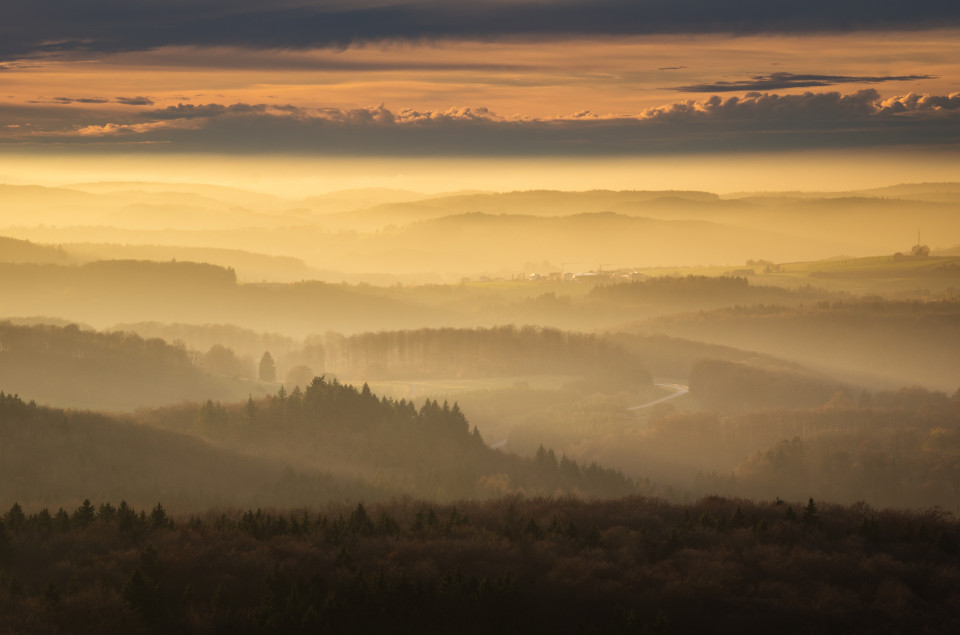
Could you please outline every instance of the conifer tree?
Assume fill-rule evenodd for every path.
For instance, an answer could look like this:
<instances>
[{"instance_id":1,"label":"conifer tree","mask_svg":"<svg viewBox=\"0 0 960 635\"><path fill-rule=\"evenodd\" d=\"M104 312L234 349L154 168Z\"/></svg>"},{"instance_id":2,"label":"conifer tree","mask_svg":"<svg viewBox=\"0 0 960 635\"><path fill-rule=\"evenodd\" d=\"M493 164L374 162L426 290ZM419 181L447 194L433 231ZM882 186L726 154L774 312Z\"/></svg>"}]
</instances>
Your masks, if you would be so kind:
<instances>
[{"instance_id":1,"label":"conifer tree","mask_svg":"<svg viewBox=\"0 0 960 635\"><path fill-rule=\"evenodd\" d=\"M95 518L96 511L89 499L85 499L81 505L74 513L72 518L74 525L81 527L85 526L92 522Z\"/></svg>"},{"instance_id":2,"label":"conifer tree","mask_svg":"<svg viewBox=\"0 0 960 635\"><path fill-rule=\"evenodd\" d=\"M805 525L810 526L817 524L820 519L819 511L812 497L810 497L807 505L804 509L802 520Z\"/></svg>"},{"instance_id":3,"label":"conifer tree","mask_svg":"<svg viewBox=\"0 0 960 635\"><path fill-rule=\"evenodd\" d=\"M10 530L15 531L21 528L25 521L25 516L19 503L15 502L7 513L3 519Z\"/></svg>"},{"instance_id":4,"label":"conifer tree","mask_svg":"<svg viewBox=\"0 0 960 635\"><path fill-rule=\"evenodd\" d=\"M258 376L261 381L267 381L272 382L276 380L276 366L274 360L269 351L265 351L261 358L259 363Z\"/></svg>"}]
</instances>

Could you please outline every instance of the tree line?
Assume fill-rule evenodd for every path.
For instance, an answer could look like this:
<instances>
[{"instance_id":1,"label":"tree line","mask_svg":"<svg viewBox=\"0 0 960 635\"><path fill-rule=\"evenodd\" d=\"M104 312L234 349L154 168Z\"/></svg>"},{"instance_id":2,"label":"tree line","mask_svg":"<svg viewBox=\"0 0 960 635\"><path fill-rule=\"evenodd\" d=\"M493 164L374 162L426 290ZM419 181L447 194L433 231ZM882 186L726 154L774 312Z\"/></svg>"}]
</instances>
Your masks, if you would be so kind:
<instances>
[{"instance_id":1,"label":"tree line","mask_svg":"<svg viewBox=\"0 0 960 635\"><path fill-rule=\"evenodd\" d=\"M530 633L602 633L773 632L798 633L955 632L960 624L956 586L960 579L960 523L940 509L911 512L826 504L813 499L752 501L711 496L683 505L636 496L593 503L569 498L510 498L439 505L404 499L374 505L352 502L305 509L232 509L171 517L158 503L150 513L136 512L135 530L126 529L119 505L83 503L63 526L47 527L44 510L26 512L15 503L0 521L0 628L3 632L246 633L306 633L324 629L355 633Z\"/></svg>"},{"instance_id":2,"label":"tree line","mask_svg":"<svg viewBox=\"0 0 960 635\"><path fill-rule=\"evenodd\" d=\"M371 332L345 337L327 336L326 343L326 370L350 376L381 377L477 377L539 374L619 376L649 384L651 380L642 365L642 361L619 346L592 334L563 331L551 328L507 325L498 327L469 329L451 328Z\"/></svg>"},{"instance_id":3,"label":"tree line","mask_svg":"<svg viewBox=\"0 0 960 635\"><path fill-rule=\"evenodd\" d=\"M241 397L250 387L241 387L238 382L211 376L199 367L197 356L181 342L170 343L158 338L144 338L134 333L121 331L105 332L83 329L74 324L58 326L44 324L20 325L0 320L0 390L28 395L40 401L57 405L114 410L193 399Z\"/></svg>"},{"instance_id":4,"label":"tree line","mask_svg":"<svg viewBox=\"0 0 960 635\"><path fill-rule=\"evenodd\" d=\"M618 472L593 464L581 465L564 457L550 461L527 459L488 448L476 427L471 427L458 404L427 399L418 406L412 401L376 396L366 383L360 388L317 376L303 391L298 386L289 392L282 386L276 393L259 399L249 398L246 402L226 404L209 400L198 405L190 404L140 411L138 419L152 427L164 428L201 437L220 446L304 466L333 470L348 466L355 473L358 469L368 480L389 482L400 491L426 497L452 498L497 496L513 492L542 493L567 492L587 496L618 496L636 492L638 485Z\"/></svg>"}]
</instances>

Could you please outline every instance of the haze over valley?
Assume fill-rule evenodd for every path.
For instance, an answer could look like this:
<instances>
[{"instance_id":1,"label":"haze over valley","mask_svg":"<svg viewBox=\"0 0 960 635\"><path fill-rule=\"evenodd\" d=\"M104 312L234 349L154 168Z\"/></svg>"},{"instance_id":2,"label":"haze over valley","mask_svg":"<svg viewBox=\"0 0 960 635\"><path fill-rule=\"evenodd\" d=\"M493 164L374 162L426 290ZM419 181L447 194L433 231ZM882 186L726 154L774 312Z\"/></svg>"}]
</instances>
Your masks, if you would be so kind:
<instances>
[{"instance_id":1,"label":"haze over valley","mask_svg":"<svg viewBox=\"0 0 960 635\"><path fill-rule=\"evenodd\" d=\"M481 0L469 6L435 2L292 0L94 2L22 4L0 27L0 633L612 633L960 633L960 170L960 10L952 3L755 3Z\"/></svg>"}]
</instances>

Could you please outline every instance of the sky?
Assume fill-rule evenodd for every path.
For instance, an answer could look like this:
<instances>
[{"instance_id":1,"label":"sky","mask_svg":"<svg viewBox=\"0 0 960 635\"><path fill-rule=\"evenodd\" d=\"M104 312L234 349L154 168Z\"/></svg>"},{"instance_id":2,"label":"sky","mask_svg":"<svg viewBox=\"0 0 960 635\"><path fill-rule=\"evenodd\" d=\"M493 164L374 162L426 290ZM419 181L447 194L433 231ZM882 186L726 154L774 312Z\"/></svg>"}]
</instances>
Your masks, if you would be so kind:
<instances>
[{"instance_id":1,"label":"sky","mask_svg":"<svg viewBox=\"0 0 960 635\"><path fill-rule=\"evenodd\" d=\"M263 183L264 189L374 185L439 190L461 187L689 187L696 182L734 189L870 186L891 180L957 180L960 155L960 4L954 1L820 0L792 4L765 0L477 0L471 3L313 0L85 0L40 0L7 8L0 29L0 181L62 182L119 178L198 178L198 166L209 166L209 180ZM269 160L274 176L258 172Z\"/></svg>"}]
</instances>

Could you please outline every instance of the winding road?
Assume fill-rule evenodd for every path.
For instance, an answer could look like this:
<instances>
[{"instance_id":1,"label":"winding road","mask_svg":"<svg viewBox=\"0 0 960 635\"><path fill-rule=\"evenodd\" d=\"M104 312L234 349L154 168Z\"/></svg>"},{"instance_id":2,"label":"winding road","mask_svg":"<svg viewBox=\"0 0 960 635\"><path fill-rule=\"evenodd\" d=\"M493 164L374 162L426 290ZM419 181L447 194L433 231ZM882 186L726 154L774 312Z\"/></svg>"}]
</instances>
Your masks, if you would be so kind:
<instances>
[{"instance_id":1,"label":"winding road","mask_svg":"<svg viewBox=\"0 0 960 635\"><path fill-rule=\"evenodd\" d=\"M654 385L660 387L672 390L673 392L666 396L647 403L635 406L629 407L628 410L637 410L647 408L655 405L678 397L688 393L689 391L689 387L684 385L676 384L655 383Z\"/></svg>"},{"instance_id":2,"label":"winding road","mask_svg":"<svg viewBox=\"0 0 960 635\"><path fill-rule=\"evenodd\" d=\"M655 405L681 396L689 392L689 386L678 384L656 383L653 385L674 391L672 393L656 400L635 406L629 407L626 409L633 411L650 407ZM504 439L488 446L494 449L500 449L507 445L509 439Z\"/></svg>"}]
</instances>

